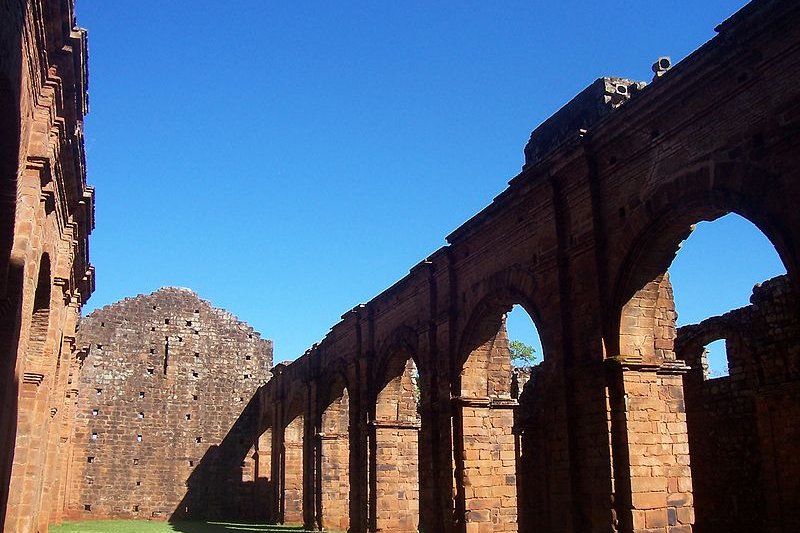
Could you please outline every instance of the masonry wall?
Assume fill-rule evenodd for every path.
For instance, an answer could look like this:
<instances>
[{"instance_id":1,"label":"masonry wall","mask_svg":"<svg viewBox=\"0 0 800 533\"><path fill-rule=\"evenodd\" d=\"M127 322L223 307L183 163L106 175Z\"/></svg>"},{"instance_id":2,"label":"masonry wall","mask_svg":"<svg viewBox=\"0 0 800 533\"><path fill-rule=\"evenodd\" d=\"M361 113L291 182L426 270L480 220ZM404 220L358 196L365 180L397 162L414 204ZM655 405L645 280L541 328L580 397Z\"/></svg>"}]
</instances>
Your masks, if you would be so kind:
<instances>
[{"instance_id":1,"label":"masonry wall","mask_svg":"<svg viewBox=\"0 0 800 533\"><path fill-rule=\"evenodd\" d=\"M79 384L70 481L66 497L70 517L78 518L122 517L167 519L174 514L192 513L185 498L188 480L201 461L205 460L206 497L193 500L195 505L211 505L214 500L214 480L213 451L226 438L248 439L251 435L231 436L229 431L259 386L269 380L273 345L247 325L225 311L214 308L188 289L166 288L149 295L135 297L104 307L81 320L77 343L86 353ZM252 507L254 468L252 459L241 464L238 473L243 509ZM225 481L232 474L226 470Z\"/></svg>"},{"instance_id":2,"label":"masonry wall","mask_svg":"<svg viewBox=\"0 0 800 533\"><path fill-rule=\"evenodd\" d=\"M76 26L72 0L11 0L0 5L0 406L0 521L4 530L22 533L47 530L47 524L60 518L60 497L72 420L72 379L79 363L74 348L75 323L83 305L94 289L94 273L88 259L88 237L94 226L93 189L87 185L83 146L83 118L87 110L86 32Z\"/></svg>"},{"instance_id":3,"label":"masonry wall","mask_svg":"<svg viewBox=\"0 0 800 533\"><path fill-rule=\"evenodd\" d=\"M457 454L457 473L462 478L464 515L467 532L496 531L517 532L517 492L515 438L513 434L515 401L511 397L511 380L512 376L511 359L506 328L503 322L498 332L470 353L460 376L461 394L455 408L459 410L456 424L457 432L456 442L461 444Z\"/></svg>"},{"instance_id":4,"label":"masonry wall","mask_svg":"<svg viewBox=\"0 0 800 533\"><path fill-rule=\"evenodd\" d=\"M800 324L797 312L800 301L785 275L765 282L754 289L749 306L678 329L678 355L693 368L684 379L696 516L696 532L708 532L785 531L780 527L794 511L800 489ZM710 378L704 346L717 339L726 339L729 376Z\"/></svg>"}]
</instances>

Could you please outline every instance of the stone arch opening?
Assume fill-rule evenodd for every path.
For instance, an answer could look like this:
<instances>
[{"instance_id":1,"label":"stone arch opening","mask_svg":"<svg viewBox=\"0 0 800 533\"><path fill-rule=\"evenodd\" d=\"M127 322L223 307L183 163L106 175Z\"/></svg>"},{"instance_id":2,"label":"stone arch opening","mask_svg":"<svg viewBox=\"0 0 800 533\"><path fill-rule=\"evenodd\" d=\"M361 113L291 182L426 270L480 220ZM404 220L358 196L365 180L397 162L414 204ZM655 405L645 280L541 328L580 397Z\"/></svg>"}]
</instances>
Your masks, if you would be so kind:
<instances>
[{"instance_id":1,"label":"stone arch opening","mask_svg":"<svg viewBox=\"0 0 800 533\"><path fill-rule=\"evenodd\" d=\"M33 369L39 367L46 362L45 349L48 333L50 318L51 290L51 268L49 255L45 252L41 258L39 267L37 283L34 297L29 334L28 351L28 357Z\"/></svg>"},{"instance_id":2,"label":"stone arch opening","mask_svg":"<svg viewBox=\"0 0 800 533\"><path fill-rule=\"evenodd\" d=\"M417 530L419 522L419 439L420 419L418 406L419 396L419 385L416 360L415 336L409 332L405 337L396 335L391 345L382 352L381 362L375 375L375 392L370 415L369 436L369 523L371 531L401 532Z\"/></svg>"},{"instance_id":3,"label":"stone arch opening","mask_svg":"<svg viewBox=\"0 0 800 533\"><path fill-rule=\"evenodd\" d=\"M612 444L618 517L623 527L640 528L662 522L676 526L694 524L694 531L749 531L761 528L768 519L768 491L757 474L766 453L785 446L762 434L758 403L778 402L786 416L799 416L798 401L758 399L764 382L764 344L779 344L783 353L797 351L798 340L767 335L760 312L774 305L789 305L785 331L797 331L796 303L789 303L797 285L786 275L768 281L764 304L724 310L696 325L677 328L680 315L675 308L692 290L674 294L671 274L684 255L679 249L697 227L710 227L742 216L747 227L755 226L769 242L768 253L776 252L783 267L790 254L776 222L761 214L753 216L748 204L734 194L712 193L662 211L640 235L628 259L618 292L618 334L606 344L608 354L621 371L609 383L609 396L612 409ZM706 345L723 338L731 375L708 381ZM797 387L797 375L779 371L773 380L781 386ZM776 303L775 290L789 296ZM724 276L725 267L716 267L717 276ZM750 300L756 305L758 287ZM739 231L732 240L743 238Z\"/></svg>"},{"instance_id":4,"label":"stone arch opening","mask_svg":"<svg viewBox=\"0 0 800 533\"><path fill-rule=\"evenodd\" d=\"M317 437L316 472L317 522L317 527L322 530L348 530L350 526L349 516L350 496L350 457L349 434L350 398L347 381L344 375L334 371L329 381L325 382L325 388L322 392L323 404Z\"/></svg>"},{"instance_id":5,"label":"stone arch opening","mask_svg":"<svg viewBox=\"0 0 800 533\"><path fill-rule=\"evenodd\" d=\"M526 320L530 329L528 341L539 341L534 308L525 296L515 291L501 289L481 302L473 313L465 331L459 352L458 366L453 372L453 448L455 471L455 492L456 519L462 529L489 528L493 531L518 531L518 484L523 481L520 468L524 441L522 437L529 419L520 420L517 400L528 379L539 372L541 365L524 366L515 370L512 364L512 350L507 331L508 315L516 308L514 323ZM538 345L537 361L544 361L544 350ZM540 498L536 488L531 487L531 498Z\"/></svg>"}]
</instances>

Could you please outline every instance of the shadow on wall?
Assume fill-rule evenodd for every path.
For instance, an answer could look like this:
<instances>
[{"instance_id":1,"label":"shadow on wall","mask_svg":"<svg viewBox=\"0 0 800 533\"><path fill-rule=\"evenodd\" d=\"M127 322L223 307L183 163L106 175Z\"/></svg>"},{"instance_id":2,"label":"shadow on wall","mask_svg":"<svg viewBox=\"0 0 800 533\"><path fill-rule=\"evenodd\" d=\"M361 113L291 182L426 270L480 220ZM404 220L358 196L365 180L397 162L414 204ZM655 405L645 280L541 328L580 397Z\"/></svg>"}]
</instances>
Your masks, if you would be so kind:
<instances>
[{"instance_id":1,"label":"shadow on wall","mask_svg":"<svg viewBox=\"0 0 800 533\"><path fill-rule=\"evenodd\" d=\"M14 223L16 208L16 181L19 164L20 134L20 98L22 65L21 32L24 2L4 2L0 12L0 48L4 53L0 55L0 526L4 523L7 504L17 420L17 400L19 384L16 375L16 362L19 331L20 301L23 273L21 265L13 266L10 261L14 235Z\"/></svg>"},{"instance_id":2,"label":"shadow on wall","mask_svg":"<svg viewBox=\"0 0 800 533\"><path fill-rule=\"evenodd\" d=\"M270 505L273 483L268 478L257 478L253 481L243 481L243 463L259 434L259 400L262 389L258 389L220 444L210 447L188 478L186 494L172 514L169 520L175 530L190 532L219 531L224 529L201 529L204 525L200 523L181 522L187 520L240 520L272 522L274 517L270 516ZM261 525L251 531L278 531L282 529L262 529L267 526Z\"/></svg>"}]
</instances>

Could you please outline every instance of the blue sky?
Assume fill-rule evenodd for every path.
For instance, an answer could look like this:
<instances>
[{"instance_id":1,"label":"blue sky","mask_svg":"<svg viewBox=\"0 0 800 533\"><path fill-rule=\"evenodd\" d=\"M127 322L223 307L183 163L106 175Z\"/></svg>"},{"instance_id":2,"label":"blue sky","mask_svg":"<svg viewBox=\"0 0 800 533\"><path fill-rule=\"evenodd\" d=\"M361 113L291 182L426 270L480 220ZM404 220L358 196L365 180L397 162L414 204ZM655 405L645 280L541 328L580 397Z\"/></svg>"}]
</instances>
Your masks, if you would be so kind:
<instances>
[{"instance_id":1,"label":"blue sky","mask_svg":"<svg viewBox=\"0 0 800 533\"><path fill-rule=\"evenodd\" d=\"M659 54L680 59L713 36L713 27L743 5L742 0L579 2L387 2L157 1L121 2L78 0L78 23L90 31L90 113L85 124L89 182L97 188L97 226L90 243L91 258L97 269L97 288L85 311L167 285L190 287L217 306L230 310L275 342L276 360L294 358L323 336L345 311L377 294L405 274L411 266L445 243L444 237L490 201L521 168L523 147L531 130L598 76L615 75L650 80L650 65ZM737 233L724 233L723 241L735 239L744 266L759 271Z\"/></svg>"}]
</instances>

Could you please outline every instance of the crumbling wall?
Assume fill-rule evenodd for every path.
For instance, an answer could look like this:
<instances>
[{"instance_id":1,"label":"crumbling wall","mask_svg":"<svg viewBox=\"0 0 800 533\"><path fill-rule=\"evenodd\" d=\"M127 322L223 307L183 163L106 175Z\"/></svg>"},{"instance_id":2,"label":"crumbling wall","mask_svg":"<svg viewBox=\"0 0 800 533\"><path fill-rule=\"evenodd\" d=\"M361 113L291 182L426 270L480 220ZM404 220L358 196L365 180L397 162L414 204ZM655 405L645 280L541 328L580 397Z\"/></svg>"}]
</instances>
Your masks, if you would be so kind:
<instances>
[{"instance_id":1,"label":"crumbling wall","mask_svg":"<svg viewBox=\"0 0 800 533\"><path fill-rule=\"evenodd\" d=\"M110 517L169 518L173 513L188 514L190 509L179 509L187 490L187 481L199 463L216 464L208 458L225 437L259 386L268 380L272 361L272 344L229 313L213 307L188 289L166 288L149 295L127 299L96 311L80 321L78 344L87 352L78 388L78 405L67 503L71 517L90 518ZM244 461L239 472L242 488L252 485L253 472ZM214 502L213 494L202 498L196 495L193 501ZM214 479L213 467L206 467L205 480ZM219 484L209 483L203 490L212 493ZM243 498L253 490L242 490ZM233 436L245 440L249 435ZM218 476L231 476L227 471Z\"/></svg>"},{"instance_id":2,"label":"crumbling wall","mask_svg":"<svg viewBox=\"0 0 800 533\"><path fill-rule=\"evenodd\" d=\"M800 349L799 301L786 276L780 276L755 287L750 305L678 330L677 355L693 368L684 381L696 518L695 530L699 533L710 532L782 531L779 525L792 512L800 491ZM726 340L729 376L710 377L705 346L718 339Z\"/></svg>"}]
</instances>

